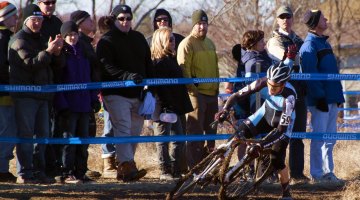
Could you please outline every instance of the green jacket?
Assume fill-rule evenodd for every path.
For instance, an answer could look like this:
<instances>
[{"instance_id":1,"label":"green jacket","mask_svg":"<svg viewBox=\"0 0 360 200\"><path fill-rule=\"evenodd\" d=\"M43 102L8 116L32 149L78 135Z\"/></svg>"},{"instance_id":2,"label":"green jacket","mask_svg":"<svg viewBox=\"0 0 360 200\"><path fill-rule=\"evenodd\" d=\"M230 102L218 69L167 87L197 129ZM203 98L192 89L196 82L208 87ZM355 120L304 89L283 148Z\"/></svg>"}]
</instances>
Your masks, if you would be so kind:
<instances>
[{"instance_id":1,"label":"green jacket","mask_svg":"<svg viewBox=\"0 0 360 200\"><path fill-rule=\"evenodd\" d=\"M178 63L181 67L185 78L219 78L218 58L217 58L215 45L210 39L206 37L203 39L190 34L179 44L177 58ZM202 94L214 96L218 94L219 83L203 83L201 84L193 84L187 85L189 93L195 96L198 92Z\"/></svg>"}]
</instances>

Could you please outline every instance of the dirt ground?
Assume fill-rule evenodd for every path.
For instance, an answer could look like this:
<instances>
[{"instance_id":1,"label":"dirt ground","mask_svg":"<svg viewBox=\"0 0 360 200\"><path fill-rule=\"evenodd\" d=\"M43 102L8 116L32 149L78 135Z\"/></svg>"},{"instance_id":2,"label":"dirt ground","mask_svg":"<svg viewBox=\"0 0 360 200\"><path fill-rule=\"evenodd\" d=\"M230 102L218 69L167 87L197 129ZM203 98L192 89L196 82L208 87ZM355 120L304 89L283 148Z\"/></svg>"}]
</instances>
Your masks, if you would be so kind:
<instances>
[{"instance_id":1,"label":"dirt ground","mask_svg":"<svg viewBox=\"0 0 360 200\"><path fill-rule=\"evenodd\" d=\"M34 199L38 200L55 199L85 199L89 200L96 199L147 199L165 199L165 193L169 191L175 184L172 182L161 182L156 179L151 179L147 178L143 180L135 183L124 183L113 180L111 181L102 179L98 179L95 183L90 183L75 185L68 185L56 184L48 186L44 185L29 185L7 184L0 184L0 199ZM337 186L314 184L306 184L302 185L292 185L292 191L294 199L305 200L338 200L342 198L343 194L343 186ZM257 193L249 196L249 199L266 200L274 200L279 198L280 190L280 185L276 184L269 184L261 187ZM207 200L217 199L216 194L217 195L218 186L209 186L207 188L193 192L185 196L181 199Z\"/></svg>"}]
</instances>

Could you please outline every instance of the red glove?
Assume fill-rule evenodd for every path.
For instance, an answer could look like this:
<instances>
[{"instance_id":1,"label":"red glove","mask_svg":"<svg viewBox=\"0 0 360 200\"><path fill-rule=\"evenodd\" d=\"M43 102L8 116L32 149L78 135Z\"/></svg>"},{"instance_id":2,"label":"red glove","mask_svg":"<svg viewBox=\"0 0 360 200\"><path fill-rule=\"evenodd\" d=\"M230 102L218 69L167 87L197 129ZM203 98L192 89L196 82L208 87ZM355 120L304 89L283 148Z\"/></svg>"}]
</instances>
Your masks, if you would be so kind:
<instances>
[{"instance_id":1,"label":"red glove","mask_svg":"<svg viewBox=\"0 0 360 200\"><path fill-rule=\"evenodd\" d=\"M296 44L292 44L294 45L289 45L286 52L286 57L292 60L295 60L295 58L297 54L297 49Z\"/></svg>"}]
</instances>

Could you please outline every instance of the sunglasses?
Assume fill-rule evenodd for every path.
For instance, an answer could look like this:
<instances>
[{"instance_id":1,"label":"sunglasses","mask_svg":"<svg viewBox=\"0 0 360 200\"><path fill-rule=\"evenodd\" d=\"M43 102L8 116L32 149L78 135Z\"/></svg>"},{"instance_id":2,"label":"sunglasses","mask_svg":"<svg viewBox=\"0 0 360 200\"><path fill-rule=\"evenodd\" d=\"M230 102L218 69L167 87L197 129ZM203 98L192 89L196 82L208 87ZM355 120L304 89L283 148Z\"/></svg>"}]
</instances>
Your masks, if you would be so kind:
<instances>
[{"instance_id":1,"label":"sunglasses","mask_svg":"<svg viewBox=\"0 0 360 200\"><path fill-rule=\"evenodd\" d=\"M156 18L155 21L158 22L165 21L163 22L167 22L170 20L167 18Z\"/></svg>"},{"instance_id":2,"label":"sunglasses","mask_svg":"<svg viewBox=\"0 0 360 200\"><path fill-rule=\"evenodd\" d=\"M124 20L129 21L130 21L134 18L130 17L118 17L117 19L120 21L126 21Z\"/></svg>"},{"instance_id":3,"label":"sunglasses","mask_svg":"<svg viewBox=\"0 0 360 200\"><path fill-rule=\"evenodd\" d=\"M271 84L268 80L267 83L267 84L272 87L275 88L279 88L284 86L284 84L276 85Z\"/></svg>"},{"instance_id":4,"label":"sunglasses","mask_svg":"<svg viewBox=\"0 0 360 200\"><path fill-rule=\"evenodd\" d=\"M283 14L278 17L281 19L291 19L292 17L292 15L287 14Z\"/></svg>"},{"instance_id":5,"label":"sunglasses","mask_svg":"<svg viewBox=\"0 0 360 200\"><path fill-rule=\"evenodd\" d=\"M48 1L46 2L41 2L44 3L46 5L51 5L51 4L55 5L56 3L56 1Z\"/></svg>"}]
</instances>

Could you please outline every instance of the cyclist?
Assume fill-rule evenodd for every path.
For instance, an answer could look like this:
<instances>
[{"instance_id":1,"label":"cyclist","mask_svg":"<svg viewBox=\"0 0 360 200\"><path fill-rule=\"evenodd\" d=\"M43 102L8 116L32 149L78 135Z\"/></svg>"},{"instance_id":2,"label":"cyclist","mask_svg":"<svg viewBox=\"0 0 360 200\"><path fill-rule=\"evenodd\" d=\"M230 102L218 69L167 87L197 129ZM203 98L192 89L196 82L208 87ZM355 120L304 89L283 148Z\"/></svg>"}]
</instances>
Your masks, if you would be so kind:
<instances>
[{"instance_id":1,"label":"cyclist","mask_svg":"<svg viewBox=\"0 0 360 200\"><path fill-rule=\"evenodd\" d=\"M263 91L267 89L265 101L257 111L242 122L239 126L239 130L240 130L236 136L242 138L252 138L261 133L269 132L264 139L264 141L257 147L262 148L266 148L271 146L272 150L271 158L271 162L279 176L282 187L282 199L292 199L290 194L289 181L290 179L287 166L285 164L286 149L289 141L289 134L291 133L295 117L294 106L295 108L296 93L294 87L287 81L290 79L291 67L283 63L289 59L272 66L267 70L267 76L259 79L246 86L237 92L231 95L224 106L223 110L216 114L216 118L219 122L223 122L229 115L229 111L233 105L252 94L261 90Z\"/></svg>"}]
</instances>

